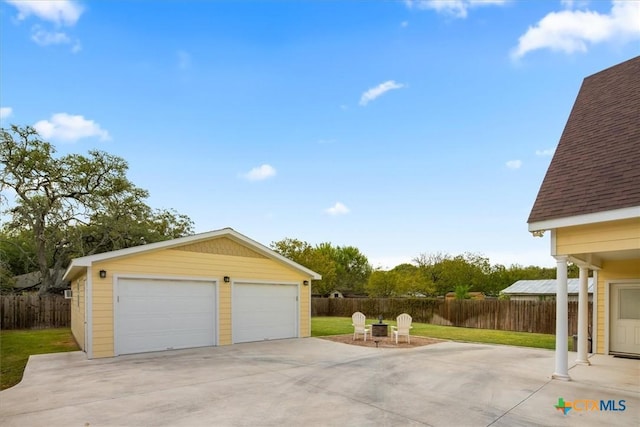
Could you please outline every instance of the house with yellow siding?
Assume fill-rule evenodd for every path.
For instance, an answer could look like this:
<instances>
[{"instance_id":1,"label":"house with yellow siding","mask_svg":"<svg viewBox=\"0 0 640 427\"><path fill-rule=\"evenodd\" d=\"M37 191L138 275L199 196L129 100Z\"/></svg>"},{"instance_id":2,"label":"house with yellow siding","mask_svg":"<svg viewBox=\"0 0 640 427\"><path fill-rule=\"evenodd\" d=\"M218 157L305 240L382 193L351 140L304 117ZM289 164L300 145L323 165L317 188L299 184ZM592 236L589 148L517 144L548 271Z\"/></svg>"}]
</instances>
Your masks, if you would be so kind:
<instances>
[{"instance_id":1,"label":"house with yellow siding","mask_svg":"<svg viewBox=\"0 0 640 427\"><path fill-rule=\"evenodd\" d=\"M593 320L593 348L596 353L632 357L640 357L640 57L636 57L585 78L579 92L528 219L528 230L538 237L548 231L551 237L551 254L557 261L557 274L556 353L554 378L568 380L567 325L567 263L573 263L579 266L579 302L577 363L589 365L587 350L588 331L587 324L587 279L591 271L595 281Z\"/></svg>"},{"instance_id":2,"label":"house with yellow siding","mask_svg":"<svg viewBox=\"0 0 640 427\"><path fill-rule=\"evenodd\" d=\"M66 270L64 279L71 282L71 327L73 335L88 358L110 357L127 354L207 346L227 345L246 342L310 336L311 280L321 280L320 275L230 228L74 259Z\"/></svg>"}]
</instances>

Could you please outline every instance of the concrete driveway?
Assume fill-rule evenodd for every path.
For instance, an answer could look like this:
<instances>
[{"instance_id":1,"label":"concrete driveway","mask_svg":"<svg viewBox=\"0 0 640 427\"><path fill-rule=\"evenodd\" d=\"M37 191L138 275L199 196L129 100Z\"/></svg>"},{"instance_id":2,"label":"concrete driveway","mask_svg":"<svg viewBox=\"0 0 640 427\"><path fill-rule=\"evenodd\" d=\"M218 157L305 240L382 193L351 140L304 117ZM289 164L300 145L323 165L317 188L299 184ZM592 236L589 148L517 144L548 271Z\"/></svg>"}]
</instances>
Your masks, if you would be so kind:
<instances>
[{"instance_id":1,"label":"concrete driveway","mask_svg":"<svg viewBox=\"0 0 640 427\"><path fill-rule=\"evenodd\" d=\"M552 351L502 346L447 342L410 349L381 349L360 347L313 338L308 338L146 354L88 361L81 352L33 356L28 363L23 382L0 393L0 422L2 426L287 426L525 426L533 425L636 426L640 425L640 361L594 355L591 366L575 366L570 371L573 382L550 381L555 358ZM581 399L625 401L625 411L571 411L566 415L554 408L561 396L567 402Z\"/></svg>"}]
</instances>

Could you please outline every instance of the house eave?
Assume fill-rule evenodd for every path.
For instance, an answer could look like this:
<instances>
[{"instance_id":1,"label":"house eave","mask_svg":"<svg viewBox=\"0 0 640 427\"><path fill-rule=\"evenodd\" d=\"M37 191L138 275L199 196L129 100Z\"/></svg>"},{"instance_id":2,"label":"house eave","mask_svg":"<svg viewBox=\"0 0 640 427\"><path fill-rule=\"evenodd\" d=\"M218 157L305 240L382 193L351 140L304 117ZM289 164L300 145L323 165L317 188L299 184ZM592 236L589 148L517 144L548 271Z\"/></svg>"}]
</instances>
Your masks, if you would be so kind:
<instances>
[{"instance_id":1,"label":"house eave","mask_svg":"<svg viewBox=\"0 0 640 427\"><path fill-rule=\"evenodd\" d=\"M612 221L623 220L627 219L640 218L640 206L633 206L619 209L560 218L551 219L547 220L532 222L528 224L528 231L535 235L542 235L544 231L567 227L591 224Z\"/></svg>"},{"instance_id":2,"label":"house eave","mask_svg":"<svg viewBox=\"0 0 640 427\"><path fill-rule=\"evenodd\" d=\"M67 268L63 276L63 281L70 281L74 279L90 266L90 263L74 263L75 259Z\"/></svg>"}]
</instances>

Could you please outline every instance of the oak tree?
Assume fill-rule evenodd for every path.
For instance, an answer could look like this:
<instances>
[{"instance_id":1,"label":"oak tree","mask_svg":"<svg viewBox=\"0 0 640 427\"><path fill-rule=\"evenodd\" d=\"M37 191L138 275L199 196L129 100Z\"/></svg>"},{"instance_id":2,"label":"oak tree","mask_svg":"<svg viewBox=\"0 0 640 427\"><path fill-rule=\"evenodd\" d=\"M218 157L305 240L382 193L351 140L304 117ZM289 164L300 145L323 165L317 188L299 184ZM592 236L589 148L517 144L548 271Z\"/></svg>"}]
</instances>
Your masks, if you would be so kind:
<instances>
[{"instance_id":1,"label":"oak tree","mask_svg":"<svg viewBox=\"0 0 640 427\"><path fill-rule=\"evenodd\" d=\"M32 259L20 261L36 266L41 275L41 294L60 285L60 272L73 257L93 254L191 234L194 225L188 217L171 210L153 210L145 202L149 192L134 185L127 177L128 164L124 159L99 150L89 151L88 155L72 154L56 157L56 149L51 143L41 140L36 130L29 126L21 127L13 125L8 129L0 129L0 191L3 217L7 219L1 230L4 247L13 247L16 252L16 242L24 241L26 235L32 249Z\"/></svg>"}]
</instances>

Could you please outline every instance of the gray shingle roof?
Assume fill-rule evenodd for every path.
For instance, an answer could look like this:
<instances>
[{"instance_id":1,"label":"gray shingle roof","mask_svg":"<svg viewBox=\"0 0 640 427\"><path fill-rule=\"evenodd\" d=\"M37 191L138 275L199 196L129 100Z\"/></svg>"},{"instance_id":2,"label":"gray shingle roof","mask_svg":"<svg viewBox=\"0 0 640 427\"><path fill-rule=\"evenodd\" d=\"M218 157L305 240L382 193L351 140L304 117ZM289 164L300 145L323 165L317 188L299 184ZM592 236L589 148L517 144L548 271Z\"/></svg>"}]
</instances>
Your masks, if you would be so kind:
<instances>
[{"instance_id":1,"label":"gray shingle roof","mask_svg":"<svg viewBox=\"0 0 640 427\"><path fill-rule=\"evenodd\" d=\"M556 279L551 279L549 280L519 280L503 290L502 293L507 294L520 294L541 295L556 294ZM568 294L578 294L579 290L579 279L568 279ZM588 292L593 293L593 278L588 278Z\"/></svg>"},{"instance_id":2,"label":"gray shingle roof","mask_svg":"<svg viewBox=\"0 0 640 427\"><path fill-rule=\"evenodd\" d=\"M527 222L530 223L631 207L640 206L640 56L622 63L585 78L571 112L550 165L541 186Z\"/></svg>"}]
</instances>

